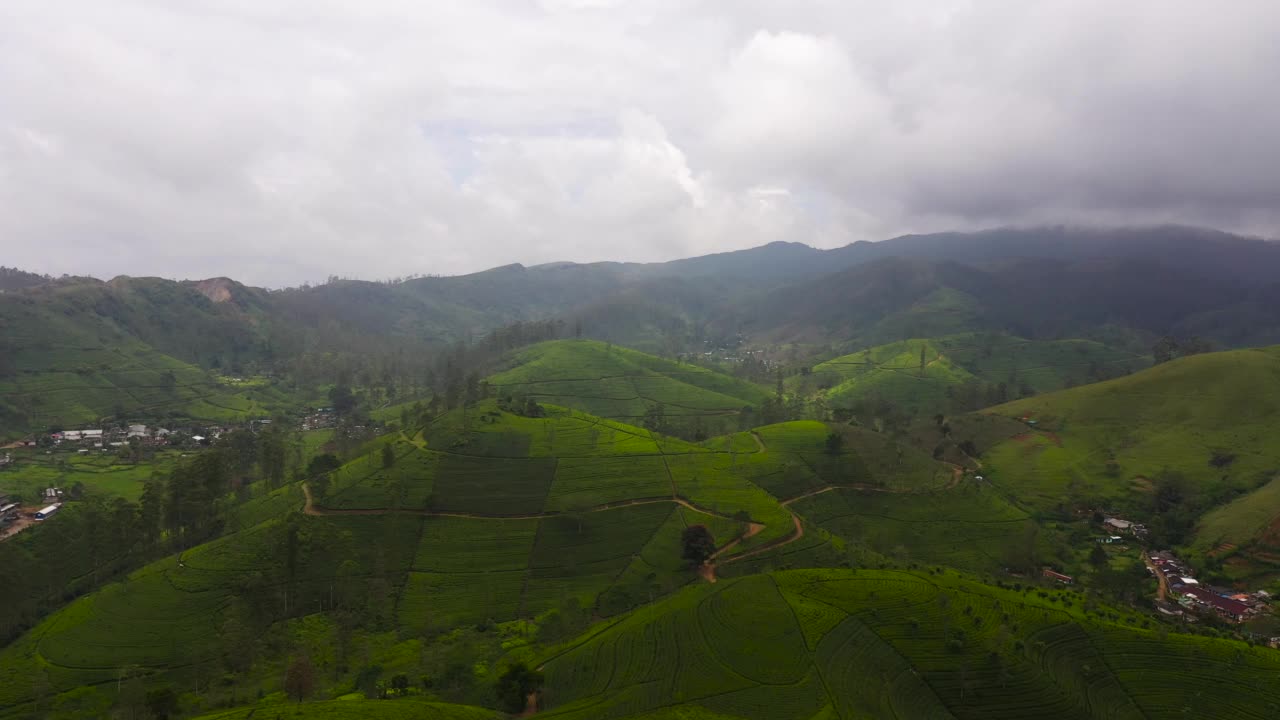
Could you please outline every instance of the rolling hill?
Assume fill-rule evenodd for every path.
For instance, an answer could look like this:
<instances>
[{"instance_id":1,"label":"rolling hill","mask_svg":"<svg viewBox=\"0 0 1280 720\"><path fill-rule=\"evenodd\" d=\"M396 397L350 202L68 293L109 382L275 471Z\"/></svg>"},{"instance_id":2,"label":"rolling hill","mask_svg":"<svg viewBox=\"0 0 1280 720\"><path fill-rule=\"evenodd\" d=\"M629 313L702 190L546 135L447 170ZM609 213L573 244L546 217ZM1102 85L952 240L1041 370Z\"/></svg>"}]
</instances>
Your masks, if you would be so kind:
<instances>
[{"instance_id":1,"label":"rolling hill","mask_svg":"<svg viewBox=\"0 0 1280 720\"><path fill-rule=\"evenodd\" d=\"M1025 395L1054 391L1086 382L1124 375L1149 363L1134 354L1089 340L1029 340L1000 333L973 333L932 338L914 339L873 347L815 365L809 373L789 378L789 387L806 395L818 394L832 408L849 408L865 403L886 402L907 414L945 414Z\"/></svg>"},{"instance_id":2,"label":"rolling hill","mask_svg":"<svg viewBox=\"0 0 1280 720\"><path fill-rule=\"evenodd\" d=\"M760 386L693 365L679 363L603 342L588 340L561 340L542 343L518 352L509 360L510 367L489 377L488 382L498 394L515 393L553 404L576 408L603 417L638 424L654 406L660 404L669 418L687 423L698 417L711 429L726 424L715 419L728 419L732 425L733 417L745 406L758 406L769 397Z\"/></svg>"},{"instance_id":3,"label":"rolling hill","mask_svg":"<svg viewBox=\"0 0 1280 720\"><path fill-rule=\"evenodd\" d=\"M539 658L547 678L540 715L552 718L691 718L713 720L844 718L1026 718L1135 718L1176 716L1267 718L1280 706L1280 692L1271 679L1280 668L1280 653L1237 642L1171 634L1141 615L1090 605L1076 592L987 585L947 571L858 570L783 571L688 588L671 598L601 626Z\"/></svg>"},{"instance_id":4,"label":"rolling hill","mask_svg":"<svg viewBox=\"0 0 1280 720\"><path fill-rule=\"evenodd\" d=\"M1201 555L1222 546L1242 557L1232 572L1243 576L1271 566L1276 539L1271 527L1280 514L1272 481L1280 467L1280 449L1271 430L1280 390L1280 347L1197 355L1168 362L1127 377L1023 400L987 410L990 414L1036 421L1032 427L987 451L982 459L999 485L1028 506L1047 511L1097 506L1153 522L1163 541L1190 545Z\"/></svg>"},{"instance_id":5,"label":"rolling hill","mask_svg":"<svg viewBox=\"0 0 1280 720\"><path fill-rule=\"evenodd\" d=\"M265 415L289 401L283 392L274 387L238 388L224 384L192 361L234 364L236 357L253 355L257 341L237 328L253 307L213 302L194 287L185 288L169 282L134 279L105 283L57 282L20 293L0 294L0 438L15 436L29 430L94 423L107 416L177 417L221 421Z\"/></svg>"},{"instance_id":6,"label":"rolling hill","mask_svg":"<svg viewBox=\"0 0 1280 720\"><path fill-rule=\"evenodd\" d=\"M407 637L430 637L461 627L532 620L561 612L611 617L698 579L680 557L680 533L691 524L707 525L721 549L716 564L726 569L784 552L812 553L829 543L815 533L804 539L801 522L784 502L837 483L883 487L941 486L951 472L913 455L900 460L894 445L878 437L852 442L840 457L823 453L828 427L816 422L783 424L694 444L550 405L535 417L512 414L490 401L444 415L422 430L387 436L322 480L290 485L238 507L230 534L138 570L54 613L0 654L0 708L20 708L33 700L31 685L17 680L39 665L53 694L109 682L126 666L142 668L158 682L186 682L216 670L224 658L227 613L236 608L254 608L240 623L287 634L305 616L358 610L366 632L394 628Z\"/></svg>"}]
</instances>

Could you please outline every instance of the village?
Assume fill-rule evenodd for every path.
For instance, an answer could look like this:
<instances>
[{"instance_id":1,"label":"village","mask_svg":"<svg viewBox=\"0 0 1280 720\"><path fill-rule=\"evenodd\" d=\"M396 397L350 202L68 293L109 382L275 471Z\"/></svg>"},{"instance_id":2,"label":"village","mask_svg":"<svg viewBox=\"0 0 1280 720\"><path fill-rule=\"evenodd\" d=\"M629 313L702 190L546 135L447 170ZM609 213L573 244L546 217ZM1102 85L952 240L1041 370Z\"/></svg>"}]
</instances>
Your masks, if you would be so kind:
<instances>
[{"instance_id":1,"label":"village","mask_svg":"<svg viewBox=\"0 0 1280 720\"><path fill-rule=\"evenodd\" d=\"M1169 551L1152 551L1142 547L1140 551L1148 573L1157 580L1158 588L1154 606L1163 615L1192 623L1208 618L1213 618L1235 625L1240 625L1270 612L1272 595L1266 591L1243 592L1200 582L1189 564ZM1148 530L1143 524L1111 516L1104 516L1100 524L1104 534L1096 538L1097 543L1105 545L1118 545L1133 539L1141 543L1148 538ZM1045 566L1042 570L1042 577L1060 584L1075 585L1075 578ZM1280 637L1269 637L1265 640L1274 647L1280 647Z\"/></svg>"}]
</instances>

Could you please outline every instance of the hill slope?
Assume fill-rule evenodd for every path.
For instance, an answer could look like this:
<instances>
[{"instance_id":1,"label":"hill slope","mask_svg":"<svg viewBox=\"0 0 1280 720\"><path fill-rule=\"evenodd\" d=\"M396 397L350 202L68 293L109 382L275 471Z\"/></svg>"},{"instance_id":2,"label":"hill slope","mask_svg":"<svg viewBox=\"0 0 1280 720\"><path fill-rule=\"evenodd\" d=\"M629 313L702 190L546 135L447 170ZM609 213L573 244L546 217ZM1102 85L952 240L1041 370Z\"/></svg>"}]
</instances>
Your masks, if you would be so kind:
<instances>
[{"instance_id":1,"label":"hill slope","mask_svg":"<svg viewBox=\"0 0 1280 720\"><path fill-rule=\"evenodd\" d=\"M549 654L543 660L547 681L542 715L551 718L676 718L800 720L815 718L1026 718L1169 717L1187 712L1202 717L1267 718L1280 703L1280 689L1270 680L1280 668L1280 653L1235 642L1155 632L1150 620L1123 612L1085 610L1083 596L1068 592L992 587L952 573L816 570L752 576L711 586L698 586L597 629Z\"/></svg>"},{"instance_id":2,"label":"hill slope","mask_svg":"<svg viewBox=\"0 0 1280 720\"><path fill-rule=\"evenodd\" d=\"M1042 509L1098 505L1151 520L1161 540L1176 543L1189 542L1203 552L1223 543L1246 546L1257 543L1255 559L1273 551L1274 535L1264 531L1280 514L1275 492L1261 488L1280 470L1280 447L1272 430L1280 396L1280 347L1198 355L1169 362L1128 377L1019 401L988 410L992 414L1036 420L1034 428L993 448L983 457L997 483L1027 503ZM1195 526L1203 512L1234 499L1238 499Z\"/></svg>"},{"instance_id":3,"label":"hill slope","mask_svg":"<svg viewBox=\"0 0 1280 720\"><path fill-rule=\"evenodd\" d=\"M790 385L804 394L819 393L832 408L848 408L882 401L905 413L947 414L1001 402L1017 396L1048 392L1087 382L1126 374L1147 364L1145 359L1089 340L1029 340L998 333L973 333L932 338L914 339L873 347L815 365L809 374L790 378Z\"/></svg>"},{"instance_id":4,"label":"hill slope","mask_svg":"<svg viewBox=\"0 0 1280 720\"><path fill-rule=\"evenodd\" d=\"M542 343L516 353L510 360L511 367L487 379L497 393L515 393L553 404L576 408L603 417L635 423L641 421L654 406L661 404L668 419L686 424L699 417L711 426L715 426L714 417L733 416L745 406L759 406L767 397L766 391L756 385L699 367L666 360L633 350L591 340L561 340Z\"/></svg>"}]
</instances>

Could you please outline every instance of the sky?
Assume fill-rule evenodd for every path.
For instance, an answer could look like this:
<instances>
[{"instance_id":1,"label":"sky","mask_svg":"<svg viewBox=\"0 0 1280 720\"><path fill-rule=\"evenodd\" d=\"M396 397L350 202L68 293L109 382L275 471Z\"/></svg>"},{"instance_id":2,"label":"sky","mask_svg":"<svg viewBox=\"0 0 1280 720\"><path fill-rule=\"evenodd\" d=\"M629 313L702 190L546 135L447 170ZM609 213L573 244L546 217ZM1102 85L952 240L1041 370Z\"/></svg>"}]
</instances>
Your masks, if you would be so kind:
<instances>
[{"instance_id":1,"label":"sky","mask_svg":"<svg viewBox=\"0 0 1280 720\"><path fill-rule=\"evenodd\" d=\"M276 288L338 276L383 279L413 274L456 274L514 262L673 259L788 240L825 248L906 233L1036 224L1113 225L1181 223L1280 238L1280 3L1273 0L873 0L5 0L0 3L0 264L53 274L222 276Z\"/></svg>"}]
</instances>

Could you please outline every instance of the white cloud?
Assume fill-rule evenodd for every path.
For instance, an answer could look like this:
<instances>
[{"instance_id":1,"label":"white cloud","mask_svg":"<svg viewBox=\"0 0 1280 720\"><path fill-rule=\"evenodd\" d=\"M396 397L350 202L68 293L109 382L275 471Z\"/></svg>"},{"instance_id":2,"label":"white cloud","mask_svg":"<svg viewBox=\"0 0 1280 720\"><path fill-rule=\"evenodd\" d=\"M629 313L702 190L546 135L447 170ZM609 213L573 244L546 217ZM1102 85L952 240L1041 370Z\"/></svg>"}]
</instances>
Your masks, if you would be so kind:
<instances>
[{"instance_id":1,"label":"white cloud","mask_svg":"<svg viewBox=\"0 0 1280 720\"><path fill-rule=\"evenodd\" d=\"M190 277L224 274L273 286L337 274L382 277L416 272L463 272L508 262L610 259L652 260L744 247L780 239L831 245L903 232L1039 221L1112 222L1180 221L1280 235L1280 104L1272 97L1272 68L1280 66L1280 4L1240 0L1226 10L1180 0L845 1L477 0L473 2L158 0L8 0L0 8L0 232L5 263L53 272L156 274Z\"/></svg>"}]
</instances>

